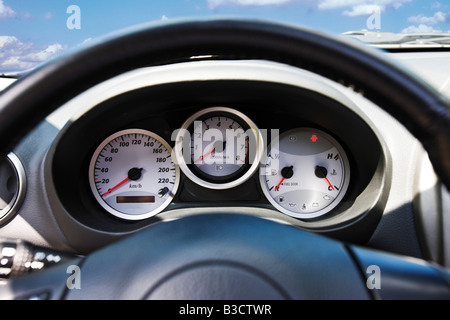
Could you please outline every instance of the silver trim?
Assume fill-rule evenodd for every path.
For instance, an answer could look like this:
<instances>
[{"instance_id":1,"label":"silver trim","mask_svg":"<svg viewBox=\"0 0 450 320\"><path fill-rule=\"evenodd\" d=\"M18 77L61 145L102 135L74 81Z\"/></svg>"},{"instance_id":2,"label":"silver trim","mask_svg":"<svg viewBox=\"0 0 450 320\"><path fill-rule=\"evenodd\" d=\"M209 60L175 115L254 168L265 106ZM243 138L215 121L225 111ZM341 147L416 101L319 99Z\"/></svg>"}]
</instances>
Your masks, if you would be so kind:
<instances>
[{"instance_id":1,"label":"silver trim","mask_svg":"<svg viewBox=\"0 0 450 320\"><path fill-rule=\"evenodd\" d=\"M46 118L47 121L60 130L66 125L74 122L97 105L112 98L137 89L163 84L191 81L230 80L242 80L261 81L285 84L308 89L325 95L347 106L352 106L353 111L358 109L348 96L336 88L337 84L325 78L320 77L310 72L287 65L268 61L261 61L245 60L243 61L197 61L137 69L112 78L89 89L65 104ZM240 70L237 74L235 70Z\"/></svg>"},{"instance_id":2,"label":"silver trim","mask_svg":"<svg viewBox=\"0 0 450 320\"><path fill-rule=\"evenodd\" d=\"M7 156L7 158L11 163L15 169L16 175L18 181L18 185L16 193L13 198L7 206L2 210L0 210L0 226L4 224L10 220L18 211L23 202L26 191L26 174L23 166L19 158L11 151Z\"/></svg>"}]
</instances>

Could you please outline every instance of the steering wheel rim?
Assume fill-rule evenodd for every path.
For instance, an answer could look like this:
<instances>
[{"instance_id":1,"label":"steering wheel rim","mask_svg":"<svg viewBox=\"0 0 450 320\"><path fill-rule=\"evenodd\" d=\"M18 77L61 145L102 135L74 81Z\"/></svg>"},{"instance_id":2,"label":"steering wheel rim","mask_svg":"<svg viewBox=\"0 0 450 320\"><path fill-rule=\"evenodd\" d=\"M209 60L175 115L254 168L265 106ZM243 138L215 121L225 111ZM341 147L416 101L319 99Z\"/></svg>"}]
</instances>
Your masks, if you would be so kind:
<instances>
[{"instance_id":1,"label":"steering wheel rim","mask_svg":"<svg viewBox=\"0 0 450 320\"><path fill-rule=\"evenodd\" d=\"M209 55L223 59L264 59L287 64L305 69L353 87L400 121L423 145L441 181L450 189L450 138L450 104L443 96L408 72L401 69L376 51L360 47L350 41L338 40L312 30L267 22L223 19L225 20L212 20L179 21L140 27L112 37L42 66L14 84L0 96L0 137L9 137L0 143L0 153L6 154L35 126L59 106L91 86L124 72L140 67L186 61L191 57ZM105 249L109 255L117 250L119 244ZM355 249L352 254L358 256L365 256ZM215 219L205 215L204 221ZM151 228L143 232L150 234ZM224 219L233 222L234 218Z\"/></svg>"}]
</instances>

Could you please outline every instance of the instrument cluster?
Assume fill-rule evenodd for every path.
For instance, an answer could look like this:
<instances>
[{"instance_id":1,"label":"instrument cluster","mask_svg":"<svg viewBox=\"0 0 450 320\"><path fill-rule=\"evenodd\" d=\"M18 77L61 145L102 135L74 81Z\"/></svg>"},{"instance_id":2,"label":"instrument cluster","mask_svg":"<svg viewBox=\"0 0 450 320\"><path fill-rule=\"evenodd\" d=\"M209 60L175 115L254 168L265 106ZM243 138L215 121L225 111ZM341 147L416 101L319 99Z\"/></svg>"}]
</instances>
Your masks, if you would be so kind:
<instances>
[{"instance_id":1,"label":"instrument cluster","mask_svg":"<svg viewBox=\"0 0 450 320\"><path fill-rule=\"evenodd\" d=\"M128 234L158 222L203 213L226 213L233 212L277 220L299 227L325 232L337 238L365 241L381 217L388 189L390 176L389 158L372 125L351 102L342 102L318 92L273 82L227 81L195 81L147 87L117 95L96 105L66 125L48 154L48 167L51 171L53 185L49 186L60 205L54 210L62 225L67 226L67 232L93 230L96 235Z\"/></svg>"},{"instance_id":2,"label":"instrument cluster","mask_svg":"<svg viewBox=\"0 0 450 320\"><path fill-rule=\"evenodd\" d=\"M265 198L279 211L292 217L306 220L320 217L330 212L339 204L346 194L351 178L350 162L344 149L335 137L320 129L308 127L293 128L282 133L273 128L269 134L265 129L260 129L249 117L237 110L226 107L212 107L203 109L191 115L173 135L175 139L174 149L160 136L153 132L137 128L126 129L113 133L101 142L91 156L88 175L91 191L98 204L110 214L125 220L135 220L146 219L157 214L166 208L175 196L179 186L181 172L194 183L206 189L223 190L234 188L240 185L256 174Z\"/></svg>"}]
</instances>

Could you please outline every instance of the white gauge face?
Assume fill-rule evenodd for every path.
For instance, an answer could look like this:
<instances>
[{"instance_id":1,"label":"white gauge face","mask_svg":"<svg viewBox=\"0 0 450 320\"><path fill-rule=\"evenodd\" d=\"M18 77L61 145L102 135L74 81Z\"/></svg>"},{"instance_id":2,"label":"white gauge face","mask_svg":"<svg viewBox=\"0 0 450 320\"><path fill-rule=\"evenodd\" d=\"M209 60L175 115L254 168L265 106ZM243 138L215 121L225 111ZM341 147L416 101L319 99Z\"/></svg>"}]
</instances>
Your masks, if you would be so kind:
<instances>
[{"instance_id":1,"label":"white gauge face","mask_svg":"<svg viewBox=\"0 0 450 320\"><path fill-rule=\"evenodd\" d=\"M256 125L245 115L231 108L219 107L212 107L198 112L186 120L176 138L176 153L178 162L182 171L194 182L204 187L212 189L225 189L234 187L246 181L258 168L262 152L262 137Z\"/></svg>"},{"instance_id":2,"label":"white gauge face","mask_svg":"<svg viewBox=\"0 0 450 320\"><path fill-rule=\"evenodd\" d=\"M179 170L172 158L170 145L159 136L149 131L138 129L129 129L115 133L104 140L95 151L90 163L89 172L89 182L95 198L102 207L110 213L120 218L130 220L138 220L148 218L162 211L172 200L179 184Z\"/></svg>"},{"instance_id":3,"label":"white gauge face","mask_svg":"<svg viewBox=\"0 0 450 320\"><path fill-rule=\"evenodd\" d=\"M248 162L249 148L249 140L241 124L237 120L226 115L218 115L207 118L203 120L194 122L194 131L191 138L191 160L198 170L207 175L214 177L225 177L234 174ZM234 136L228 136L230 131Z\"/></svg>"},{"instance_id":4,"label":"white gauge face","mask_svg":"<svg viewBox=\"0 0 450 320\"><path fill-rule=\"evenodd\" d=\"M288 131L279 136L278 141L273 141L267 156L260 168L260 178L264 193L271 203L282 212L294 217L305 219L317 218L329 212L339 204L347 190L350 178L350 168L348 159L343 148L334 138L321 130L309 128L302 128Z\"/></svg>"}]
</instances>

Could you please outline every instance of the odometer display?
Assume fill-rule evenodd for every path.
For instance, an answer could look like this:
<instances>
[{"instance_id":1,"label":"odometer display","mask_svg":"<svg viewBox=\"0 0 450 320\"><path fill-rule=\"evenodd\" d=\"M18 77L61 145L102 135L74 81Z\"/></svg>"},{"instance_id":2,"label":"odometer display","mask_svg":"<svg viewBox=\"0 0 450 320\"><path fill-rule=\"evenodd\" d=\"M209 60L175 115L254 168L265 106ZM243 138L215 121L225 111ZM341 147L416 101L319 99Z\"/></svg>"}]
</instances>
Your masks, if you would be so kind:
<instances>
[{"instance_id":1,"label":"odometer display","mask_svg":"<svg viewBox=\"0 0 450 320\"><path fill-rule=\"evenodd\" d=\"M117 217L129 220L138 220L150 217L162 211L171 201L177 189L179 181L179 170L172 159L172 150L168 143L159 136L152 132L140 129L129 129L115 133L104 140L95 151L91 160L89 170L89 180L91 189L96 200L105 210Z\"/></svg>"}]
</instances>

